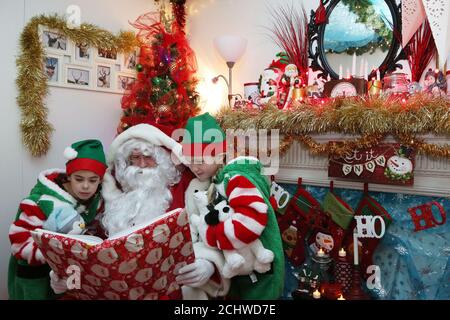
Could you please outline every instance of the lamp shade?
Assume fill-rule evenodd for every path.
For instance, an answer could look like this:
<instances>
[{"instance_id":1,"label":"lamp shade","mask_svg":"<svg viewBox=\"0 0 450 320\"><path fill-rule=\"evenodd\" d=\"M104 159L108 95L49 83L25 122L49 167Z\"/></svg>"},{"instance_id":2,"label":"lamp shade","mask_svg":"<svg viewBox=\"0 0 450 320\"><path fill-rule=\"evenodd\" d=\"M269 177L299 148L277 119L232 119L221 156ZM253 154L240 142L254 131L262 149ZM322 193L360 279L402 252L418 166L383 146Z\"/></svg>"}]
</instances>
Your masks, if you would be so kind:
<instances>
[{"instance_id":1,"label":"lamp shade","mask_svg":"<svg viewBox=\"0 0 450 320\"><path fill-rule=\"evenodd\" d=\"M247 44L247 39L239 36L227 35L222 36L214 38L214 43L215 47L219 53L226 62L236 62L242 56L245 51Z\"/></svg>"}]
</instances>

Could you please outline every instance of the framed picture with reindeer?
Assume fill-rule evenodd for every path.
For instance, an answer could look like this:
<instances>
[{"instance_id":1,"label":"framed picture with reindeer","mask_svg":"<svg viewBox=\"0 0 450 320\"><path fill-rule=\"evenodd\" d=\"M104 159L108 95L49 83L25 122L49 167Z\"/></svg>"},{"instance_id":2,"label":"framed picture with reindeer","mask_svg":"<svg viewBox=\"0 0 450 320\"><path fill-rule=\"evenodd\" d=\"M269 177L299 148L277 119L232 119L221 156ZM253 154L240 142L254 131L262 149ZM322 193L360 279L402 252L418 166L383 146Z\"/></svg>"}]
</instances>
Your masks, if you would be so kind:
<instances>
[{"instance_id":1,"label":"framed picture with reindeer","mask_svg":"<svg viewBox=\"0 0 450 320\"><path fill-rule=\"evenodd\" d=\"M44 26L40 25L39 28L38 27L41 42L46 53L62 54L66 54L71 55L71 43L68 38L59 31L50 29Z\"/></svg>"},{"instance_id":2,"label":"framed picture with reindeer","mask_svg":"<svg viewBox=\"0 0 450 320\"><path fill-rule=\"evenodd\" d=\"M44 73L47 77L47 81L51 84L58 84L61 82L62 66L61 68L62 64L63 57L58 55L47 54L43 59L43 67Z\"/></svg>"},{"instance_id":3,"label":"framed picture with reindeer","mask_svg":"<svg viewBox=\"0 0 450 320\"><path fill-rule=\"evenodd\" d=\"M107 65L103 65L99 64L96 68L96 81L95 88L98 89L102 90L100 89L109 90L114 89L112 82L114 78L114 72L113 67L115 66Z\"/></svg>"},{"instance_id":4,"label":"framed picture with reindeer","mask_svg":"<svg viewBox=\"0 0 450 320\"><path fill-rule=\"evenodd\" d=\"M83 67L82 66L66 64L65 66L64 81L64 85L66 86L85 89L92 88L91 78L92 78L91 72L91 68Z\"/></svg>"},{"instance_id":5,"label":"framed picture with reindeer","mask_svg":"<svg viewBox=\"0 0 450 320\"><path fill-rule=\"evenodd\" d=\"M90 48L86 43L75 43L74 46L74 51L73 58L74 58L73 62L77 64L89 65L92 64L93 60L94 50L91 46Z\"/></svg>"},{"instance_id":6,"label":"framed picture with reindeer","mask_svg":"<svg viewBox=\"0 0 450 320\"><path fill-rule=\"evenodd\" d=\"M116 89L117 91L122 93L126 91L127 90L131 89L132 86L136 80L136 76L128 73L117 73L116 85Z\"/></svg>"}]
</instances>

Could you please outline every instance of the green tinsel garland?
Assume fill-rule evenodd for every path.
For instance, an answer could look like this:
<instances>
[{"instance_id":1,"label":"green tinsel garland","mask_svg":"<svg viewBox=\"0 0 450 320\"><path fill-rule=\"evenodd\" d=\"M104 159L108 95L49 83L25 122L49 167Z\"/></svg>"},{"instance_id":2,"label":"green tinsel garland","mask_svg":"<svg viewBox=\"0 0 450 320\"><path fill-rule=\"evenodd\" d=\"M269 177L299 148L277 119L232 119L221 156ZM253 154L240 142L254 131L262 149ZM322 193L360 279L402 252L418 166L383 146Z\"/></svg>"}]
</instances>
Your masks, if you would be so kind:
<instances>
[{"instance_id":1,"label":"green tinsel garland","mask_svg":"<svg viewBox=\"0 0 450 320\"><path fill-rule=\"evenodd\" d=\"M78 28L69 28L64 18L55 14L50 16L42 15L33 17L25 27L20 38L20 44L21 52L16 62L18 70L18 76L16 80L18 91L17 102L21 110L21 120L20 124L23 143L33 156L38 157L46 154L50 147L50 137L54 127L47 121L48 110L44 103L44 99L48 92L47 78L42 69L42 63L45 52L39 38L38 26L41 25L57 31L76 43L83 42L90 46L117 50L117 52L129 52L139 45L133 32L129 31L122 31L116 36L105 30L91 24L84 23Z\"/></svg>"}]
</instances>

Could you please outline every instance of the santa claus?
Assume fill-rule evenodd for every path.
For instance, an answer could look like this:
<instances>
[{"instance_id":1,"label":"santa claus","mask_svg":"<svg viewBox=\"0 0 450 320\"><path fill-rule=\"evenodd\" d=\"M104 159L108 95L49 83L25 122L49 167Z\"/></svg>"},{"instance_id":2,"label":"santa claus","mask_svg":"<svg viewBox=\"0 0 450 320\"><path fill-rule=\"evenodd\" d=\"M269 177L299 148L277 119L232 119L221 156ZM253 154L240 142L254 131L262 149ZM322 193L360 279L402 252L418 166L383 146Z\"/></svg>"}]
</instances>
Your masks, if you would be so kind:
<instances>
[{"instance_id":1,"label":"santa claus","mask_svg":"<svg viewBox=\"0 0 450 320\"><path fill-rule=\"evenodd\" d=\"M144 124L139 124L128 129L117 136L111 144L107 160L109 168L105 174L102 186L102 192L105 202L105 209L101 222L106 234L110 237L122 231L145 222L176 208L186 208L189 214L193 211L192 194L197 190L201 189L205 190L209 185L202 185L187 168L178 162L178 158L172 155L181 153L181 145L155 126ZM229 288L229 280L221 278L221 273L224 263L223 254L218 250L208 247L198 239L193 239L193 245L196 258L195 262L182 268L178 272L180 276L184 299L205 299L225 295Z\"/></svg>"},{"instance_id":2,"label":"santa claus","mask_svg":"<svg viewBox=\"0 0 450 320\"><path fill-rule=\"evenodd\" d=\"M102 185L102 194L105 200L105 210L102 220L103 228L108 236L113 236L119 232L152 219L166 212L170 209L178 207L184 207L184 201L183 190L192 177L183 167L177 167L171 160L171 150L178 147L177 143L157 128L146 124L140 124L129 129L116 137L110 147L108 158L109 168ZM179 184L183 176L183 183Z\"/></svg>"}]
</instances>

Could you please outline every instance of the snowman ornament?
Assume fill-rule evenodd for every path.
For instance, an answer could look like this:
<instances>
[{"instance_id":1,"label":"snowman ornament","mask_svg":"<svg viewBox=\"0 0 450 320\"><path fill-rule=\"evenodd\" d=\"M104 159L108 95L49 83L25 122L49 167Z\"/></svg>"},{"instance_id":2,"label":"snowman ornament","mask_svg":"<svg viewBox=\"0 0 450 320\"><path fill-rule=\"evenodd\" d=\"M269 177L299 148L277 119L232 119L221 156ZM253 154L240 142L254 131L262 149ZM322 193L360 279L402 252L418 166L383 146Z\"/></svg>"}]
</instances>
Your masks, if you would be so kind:
<instances>
[{"instance_id":1,"label":"snowman ornament","mask_svg":"<svg viewBox=\"0 0 450 320\"><path fill-rule=\"evenodd\" d=\"M409 181L412 177L413 171L413 162L409 159L413 149L402 146L397 152L397 154L389 158L387 162L387 166L384 173L387 178L394 181L405 182Z\"/></svg>"}]
</instances>

